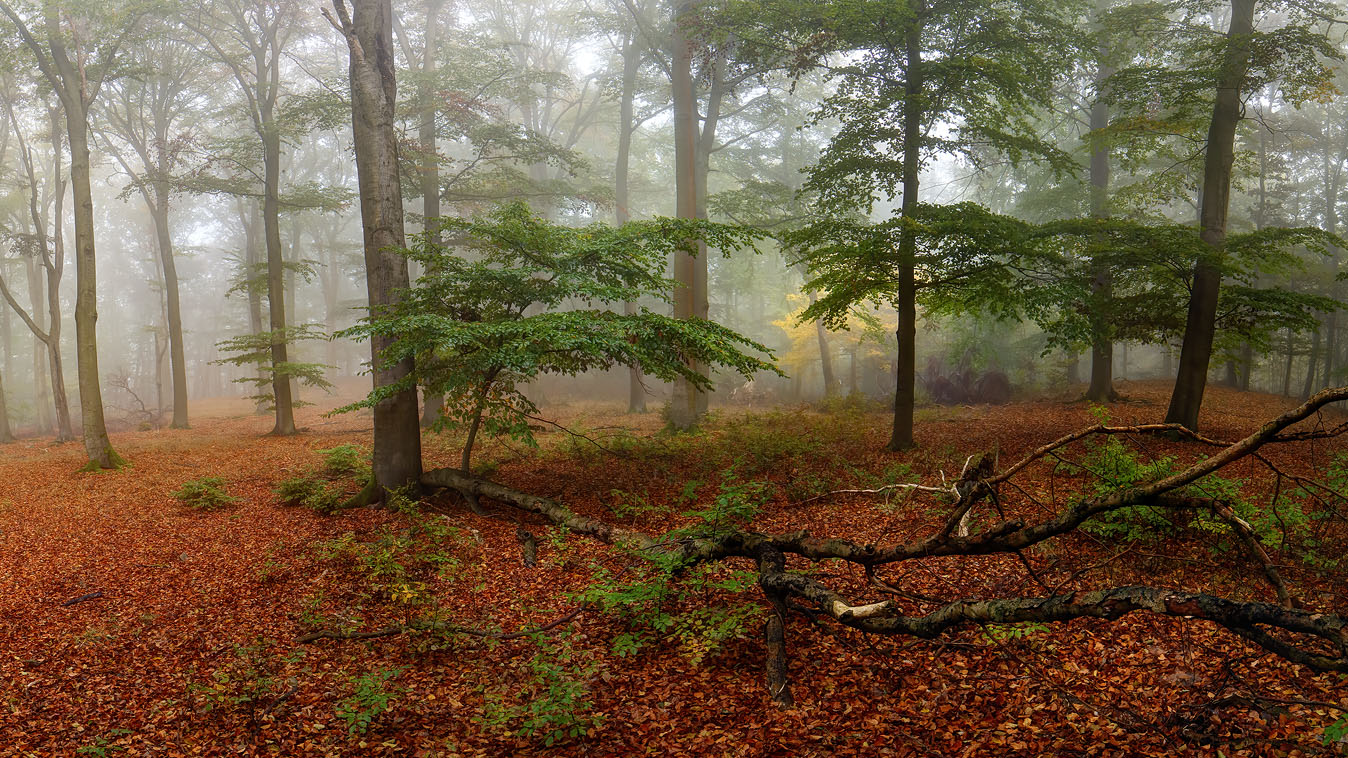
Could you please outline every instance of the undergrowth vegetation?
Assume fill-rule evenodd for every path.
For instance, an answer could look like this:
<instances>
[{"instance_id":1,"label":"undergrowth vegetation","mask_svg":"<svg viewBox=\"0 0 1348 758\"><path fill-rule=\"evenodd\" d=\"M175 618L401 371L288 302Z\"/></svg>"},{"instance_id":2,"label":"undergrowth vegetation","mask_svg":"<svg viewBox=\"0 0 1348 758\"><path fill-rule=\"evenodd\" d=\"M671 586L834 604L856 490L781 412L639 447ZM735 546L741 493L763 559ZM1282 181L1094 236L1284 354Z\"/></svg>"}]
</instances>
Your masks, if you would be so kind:
<instances>
[{"instance_id":1,"label":"undergrowth vegetation","mask_svg":"<svg viewBox=\"0 0 1348 758\"><path fill-rule=\"evenodd\" d=\"M351 484L357 489L365 484L371 476L369 454L365 448L351 444L341 444L332 448L315 451L323 458L320 466L311 468L305 473L279 481L276 485L274 491L283 504L294 506L303 506L324 515L330 515L340 511L353 492Z\"/></svg>"},{"instance_id":2,"label":"undergrowth vegetation","mask_svg":"<svg viewBox=\"0 0 1348 758\"><path fill-rule=\"evenodd\" d=\"M950 489L978 452L996 451L1008 423L968 426L947 413L928 422L946 433L927 446L900 456L878 451L883 440L857 432L876 424L844 407L836 415L810 410L723 414L689 434L670 434L596 414L563 431L539 430L539 450L484 446L477 470L565 503L579 514L657 537L654 548L638 549L618 538L611 546L483 498L486 517L475 515L453 494L397 492L381 509L355 509L334 520L276 508L263 489L274 485L284 502L335 511L368 476L368 449L357 444L296 445L277 484L235 473L183 483L184 492L260 504L282 523L241 551L231 541L227 551L259 599L239 615L268 622L243 626L213 615L209 624L220 626L189 660L163 713L178 707L201 732L294 747L308 740L333 754L388 754L432 733L431 755L641 754L642 724L696 723L697 729L669 737L672 753L701 751L738 728L717 719L778 718L762 693L764 630L775 616L753 560L699 562L685 559L681 546L743 529L896 543L933 533L950 514ZM958 722L919 711L896 691L946 692L952 714L1012 720L1001 693L1029 707L1061 705L1074 719L1043 710L1043 728L1063 734L1122 735L1155 746L1162 738L1109 718L1114 700L1131 710L1158 709L1166 719L1194 718L1187 693L1212 690L1211 698L1263 695L1337 703L1334 677L1308 678L1254 656L1221 630L1182 633L1148 622L1072 626L997 620L946 631L935 642L869 642L792 613L790 651L807 709L786 712L786 721L836 726L853 717L829 711L836 702L953 751L936 727ZM1215 572L1245 565L1247 557L1228 521L1201 507L1172 516L1140 506L1090 522L1086 533L1024 552L1045 584L1055 587L1090 567L1088 581L1205 586ZM1344 499L1299 479L1273 480L1251 468L1202 479L1183 493L1224 503L1253 530L1290 581L1328 591L1315 577L1333 575L1343 541L1334 513ZM1202 447L1123 435L1076 443L1030 479L1024 493L1004 486L1001 500L981 503L970 533L1164 477L1202 457ZM1026 580L1015 561L992 557L926 559L876 577L836 562L790 558L792 570L837 583L867 602L889 598L922 613L955 585L965 598L987 597ZM1287 738L1294 725L1302 745L1337 747L1344 714L1325 707L1240 727ZM66 644L108 655L138 635L134 623L85 622ZM1348 486L1348 460L1327 451L1298 472L1341 492ZM83 754L119 754L127 739L109 720L82 736ZM154 576L199 569L193 547L144 558ZM1238 598L1267 593L1258 576L1235 572L1219 586ZM1234 673L1178 654L1195 642L1221 651ZM1086 704L1071 707L1041 694L1055 687L1076 693ZM452 445L431 442L427 460L453 460ZM1159 655L1174 663L1173 683L1150 668ZM745 744L770 755L774 738L750 735ZM250 531L249 509L226 520L232 530ZM1084 423L1078 410L1051 432L1072 431ZM1088 668L1100 691L1073 689ZM1018 443L1016 454L1046 437L1038 431ZM778 753L807 753L811 746L794 742ZM1016 740L1052 752L1026 731ZM1217 704L1213 724L1234 714ZM194 529L227 519L190 519ZM1130 677L1152 689L1130 690Z\"/></svg>"}]
</instances>

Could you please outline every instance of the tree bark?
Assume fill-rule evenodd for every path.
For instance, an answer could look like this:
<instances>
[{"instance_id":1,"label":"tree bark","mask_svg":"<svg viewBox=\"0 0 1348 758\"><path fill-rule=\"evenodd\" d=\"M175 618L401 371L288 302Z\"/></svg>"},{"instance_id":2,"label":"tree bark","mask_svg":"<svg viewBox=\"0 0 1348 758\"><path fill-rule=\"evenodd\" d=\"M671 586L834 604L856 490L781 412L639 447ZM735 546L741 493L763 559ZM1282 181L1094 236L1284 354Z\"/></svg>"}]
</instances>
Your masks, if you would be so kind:
<instances>
[{"instance_id":1,"label":"tree bark","mask_svg":"<svg viewBox=\"0 0 1348 758\"><path fill-rule=\"evenodd\" d=\"M820 354L820 364L825 398L835 397L838 393L838 383L834 371L827 330L822 319L816 321L816 336ZM812 289L808 294L810 304L814 305L817 300L817 293Z\"/></svg>"},{"instance_id":2,"label":"tree bark","mask_svg":"<svg viewBox=\"0 0 1348 758\"><path fill-rule=\"evenodd\" d=\"M355 148L360 190L368 297L371 310L378 313L395 306L410 282L406 259L398 252L406 247L396 131L396 85L390 0L354 0L350 16L343 0L333 0L349 50ZM385 491L419 483L422 470L417 394L413 386L379 402L374 409L373 473L375 486ZM381 357L394 341L389 337L373 336L371 342L374 387L389 386L405 379L414 369L411 358L388 366Z\"/></svg>"},{"instance_id":3,"label":"tree bark","mask_svg":"<svg viewBox=\"0 0 1348 758\"><path fill-rule=\"evenodd\" d=\"M151 209L154 220L161 266L163 270L173 397L173 412L171 428L184 429L189 427L186 363L182 324L179 284L169 222L169 188L166 178L155 182L155 202ZM167 158L161 140L160 145L161 171L167 171Z\"/></svg>"},{"instance_id":4,"label":"tree bark","mask_svg":"<svg viewBox=\"0 0 1348 758\"><path fill-rule=\"evenodd\" d=\"M697 195L696 188L698 136L696 105L692 77L692 49L684 28L693 9L690 0L681 0L675 8L673 42L673 57L671 83L674 108L674 126L676 182L676 216L693 220L697 215ZM695 318L697 311L696 250L675 252L673 265L675 284L673 295L674 318L685 319ZM698 391L690 381L681 378L675 381L671 400L670 423L676 429L691 429L698 421Z\"/></svg>"},{"instance_id":5,"label":"tree bark","mask_svg":"<svg viewBox=\"0 0 1348 758\"><path fill-rule=\"evenodd\" d=\"M893 430L888 449L898 451L914 448L913 417L915 403L916 271L917 238L911 224L905 224L901 233L899 251L899 288L897 304L898 323L896 333L898 351ZM923 9L921 0L908 0L913 17L905 39L906 65L904 115L904 135L901 213L905 219L915 214L918 202L923 126L922 91L924 87L920 21Z\"/></svg>"},{"instance_id":6,"label":"tree bark","mask_svg":"<svg viewBox=\"0 0 1348 758\"><path fill-rule=\"evenodd\" d=\"M262 294L256 280L257 275L264 265L264 257L257 240L258 209L256 204L246 200L240 202L239 213L240 221L245 237L245 293L247 298L250 329L251 334L260 334L263 330ZM268 410L264 401L260 399L255 403L254 415L264 415ZM261 365L256 368L259 393L265 381L265 370ZM249 206L246 210L244 204Z\"/></svg>"},{"instance_id":7,"label":"tree bark","mask_svg":"<svg viewBox=\"0 0 1348 758\"><path fill-rule=\"evenodd\" d=\"M615 163L615 222L620 226L631 220L629 183L630 156L634 125L634 103L637 77L641 58L642 47L638 45L633 33L625 37L622 52L623 64L617 149ZM646 394L640 368L632 365L628 370L629 400L628 413L646 413ZM629 302L624 304L624 314L629 315L637 314L638 307L636 303Z\"/></svg>"},{"instance_id":8,"label":"tree bark","mask_svg":"<svg viewBox=\"0 0 1348 758\"><path fill-rule=\"evenodd\" d=\"M420 177L424 230L435 244L440 244L439 221L441 214L439 176L439 159L437 150L436 113L431 77L436 70L439 36L438 16L444 0L429 0L426 5L427 18L422 54L421 73L422 77L418 97L421 107L418 141L424 158L420 167ZM439 420L444 403L443 394L427 392L420 421L423 427L429 427Z\"/></svg>"},{"instance_id":9,"label":"tree bark","mask_svg":"<svg viewBox=\"0 0 1348 758\"><path fill-rule=\"evenodd\" d=\"M273 116L273 105L264 100L261 104L264 181L263 220L267 267L267 285L269 330L272 336L270 348L275 422L272 435L296 435L292 394L289 373L283 369L288 360L288 347L285 300L284 261L279 225L280 140L279 127Z\"/></svg>"},{"instance_id":10,"label":"tree bark","mask_svg":"<svg viewBox=\"0 0 1348 758\"><path fill-rule=\"evenodd\" d=\"M1112 381L1113 365L1113 326L1110 317L1110 309L1113 293L1112 270L1098 251L1093 264L1092 294L1094 303L1092 314L1091 376L1085 399L1098 403L1110 402L1119 398ZM1106 100L1105 84L1114 71L1107 61L1112 53L1102 44L1097 51L1098 60L1095 80L1096 96L1090 112L1090 129L1092 136L1092 147L1089 170L1091 210L1092 218L1105 219L1110 216L1108 197L1111 176L1110 149L1100 135L1109 125L1109 109ZM1108 6L1107 0L1100 0L1096 7L1097 25L1101 23Z\"/></svg>"},{"instance_id":11,"label":"tree bark","mask_svg":"<svg viewBox=\"0 0 1348 758\"><path fill-rule=\"evenodd\" d=\"M1179 423L1192 430L1196 429L1205 388L1215 333L1215 324L1221 280L1220 265L1227 232L1235 133L1241 118L1241 87L1248 69L1255 0L1231 0L1231 18L1213 113L1207 139L1203 187L1200 205L1200 235L1207 248L1195 264L1179 370L1166 418L1168 423Z\"/></svg>"},{"instance_id":12,"label":"tree bark","mask_svg":"<svg viewBox=\"0 0 1348 758\"><path fill-rule=\"evenodd\" d=\"M0 444L10 443L16 441L10 425L3 379L3 371L0 371Z\"/></svg>"}]
</instances>

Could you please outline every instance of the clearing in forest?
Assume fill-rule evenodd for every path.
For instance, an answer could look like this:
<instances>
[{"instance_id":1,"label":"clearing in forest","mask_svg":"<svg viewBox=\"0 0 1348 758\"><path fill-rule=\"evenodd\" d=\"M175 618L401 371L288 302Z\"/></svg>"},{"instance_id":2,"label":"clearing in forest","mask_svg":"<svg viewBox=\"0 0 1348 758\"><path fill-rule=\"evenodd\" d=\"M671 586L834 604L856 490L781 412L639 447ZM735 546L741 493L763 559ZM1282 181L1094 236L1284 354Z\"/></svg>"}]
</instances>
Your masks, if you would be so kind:
<instances>
[{"instance_id":1,"label":"clearing in forest","mask_svg":"<svg viewBox=\"0 0 1348 758\"><path fill-rule=\"evenodd\" d=\"M194 428L113 435L130 468L81 475L82 448L30 440L6 447L0 462L0 690L0 756L347 755L1302 755L1331 753L1348 698L1341 675L1318 674L1268 653L1213 624L1137 613L1115 621L963 625L929 640L868 636L818 619L807 609L787 614L787 655L795 706L781 711L765 689L763 625L768 611L750 561L730 561L670 579L641 565L630 555L483 498L484 517L446 493L415 508L326 511L355 485L371 433L368 416L299 412L300 437L266 437L271 421L224 402L194 420ZM538 452L490 441L478 458L489 478L624 528L658 535L707 517L714 505L762 531L808 530L867 543L901 542L939 526L948 514L937 501L897 489L881 495L828 493L956 479L971 455L994 451L1002 464L1100 419L1083 403L1039 402L920 410L916 452L885 454L886 415L877 409L721 411L696 434L662 437L658 415L630 416L599 405L547 409L584 437L542 428ZM885 577L893 601L919 612L926 599L1045 594L1043 589L1141 584L1273 601L1274 592L1232 534L1208 521L1173 521L1146 527L1116 520L1107 530L1080 530L1017 556L923 559ZM1002 496L1006 508L1061 507L1099 483L1081 470L1111 449L1115 464L1189 463L1212 451L1189 443L1130 436L1123 451L1098 441L1062 451L1061 462L1037 467ZM1289 584L1315 608L1343 613L1342 522L1312 522L1317 550L1297 553L1263 535ZM1203 419L1207 436L1234 441L1296 403L1281 398L1213 389ZM1133 382L1107 411L1114 424L1152 423L1163 414L1167 386ZM1325 470L1344 445L1335 438L1278 446L1266 455L1290 476ZM1223 473L1248 503L1295 484L1245 460ZM822 562L814 573L860 597L880 597L861 570L840 562ZM456 461L455 440L429 437L427 469ZM314 507L284 504L276 487L289 479L292 499Z\"/></svg>"}]
</instances>

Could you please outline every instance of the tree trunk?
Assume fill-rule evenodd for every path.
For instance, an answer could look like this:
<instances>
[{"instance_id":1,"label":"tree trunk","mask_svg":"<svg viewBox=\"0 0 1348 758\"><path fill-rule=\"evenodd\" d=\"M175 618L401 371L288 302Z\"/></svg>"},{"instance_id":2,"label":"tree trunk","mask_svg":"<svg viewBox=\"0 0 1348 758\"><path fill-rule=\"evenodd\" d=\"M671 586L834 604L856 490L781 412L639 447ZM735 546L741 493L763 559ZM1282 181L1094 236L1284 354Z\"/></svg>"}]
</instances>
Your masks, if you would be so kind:
<instances>
[{"instance_id":1,"label":"tree trunk","mask_svg":"<svg viewBox=\"0 0 1348 758\"><path fill-rule=\"evenodd\" d=\"M705 112L700 130L696 127L697 107L697 97L693 97L694 128L697 129L694 173L695 183L695 216L703 220L708 219L707 199L709 195L710 158L715 149L716 137L722 104L726 93L724 77L725 61L718 55L708 63L712 67L710 87L707 92ZM697 244L697 256L694 263L693 288L694 318L709 319L709 250L705 241L699 240ZM699 391L695 397L695 409L699 419L708 409L710 394ZM696 364L699 375L708 376L706 364Z\"/></svg>"},{"instance_id":2,"label":"tree trunk","mask_svg":"<svg viewBox=\"0 0 1348 758\"><path fill-rule=\"evenodd\" d=\"M688 219L696 218L697 208L696 186L697 162L697 117L691 69L692 50L684 28L692 8L690 0L680 0L674 11L673 60L671 81L674 110L674 127L676 183L676 216ZM697 314L696 250L675 252L673 266L675 285L673 296L674 318L691 319ZM680 378L674 383L670 412L670 424L676 429L684 430L692 428L698 420L698 389L688 380Z\"/></svg>"},{"instance_id":3,"label":"tree trunk","mask_svg":"<svg viewBox=\"0 0 1348 758\"><path fill-rule=\"evenodd\" d=\"M77 292L75 314L78 367L83 440L89 469L108 469L120 467L124 462L112 447L106 428L100 382L96 326L98 316L94 210L91 191L87 112L82 103L75 103L68 100L66 104L66 116L71 158L71 181L73 193L76 247L76 286Z\"/></svg>"},{"instance_id":4,"label":"tree trunk","mask_svg":"<svg viewBox=\"0 0 1348 758\"><path fill-rule=\"evenodd\" d=\"M1241 87L1248 69L1255 0L1231 0L1232 14L1206 147L1204 178L1200 209L1200 235L1207 248L1196 262L1178 375L1166 417L1167 423L1178 423L1196 431L1211 357L1221 280L1220 265L1227 229L1235 133L1241 118Z\"/></svg>"},{"instance_id":5,"label":"tree trunk","mask_svg":"<svg viewBox=\"0 0 1348 758\"><path fill-rule=\"evenodd\" d=\"M400 291L409 287L407 261L398 251L406 247L398 158L398 136L395 128L396 108L396 86L390 0L353 0L353 14L348 18L343 0L334 0L349 47L354 139L360 191L368 297L370 307L376 314L397 305ZM373 485L385 491L418 483L422 470L417 391L410 387L378 403L374 408ZM383 366L380 358L395 340L377 335L371 338L373 385L380 388L404 380L414 370L412 359L405 359L392 366Z\"/></svg>"},{"instance_id":6,"label":"tree trunk","mask_svg":"<svg viewBox=\"0 0 1348 758\"><path fill-rule=\"evenodd\" d=\"M48 369L50 332L46 325L42 305L46 297L44 291L45 269L39 261L30 258L25 263L32 320L37 328L30 330L33 334L32 372L34 383L34 398L36 405L36 419L39 435L50 434L53 428L52 411L54 406ZM39 236L39 244L45 247L47 243L45 234ZM73 438L73 431L69 438Z\"/></svg>"},{"instance_id":7,"label":"tree trunk","mask_svg":"<svg viewBox=\"0 0 1348 758\"><path fill-rule=\"evenodd\" d=\"M3 379L3 372L0 372L0 444L10 443L16 441L9 422L9 415L6 400Z\"/></svg>"},{"instance_id":8,"label":"tree trunk","mask_svg":"<svg viewBox=\"0 0 1348 758\"><path fill-rule=\"evenodd\" d=\"M900 238L899 261L899 288L897 305L898 325L896 332L898 351L893 430L888 449L898 451L914 448L913 417L915 401L916 273L917 238L911 224L905 224ZM921 105L923 85L923 66L921 56L921 28L915 19L906 35L906 62L904 143L901 214L908 219L917 211L923 132L923 111ZM920 19L920 0L910 0L914 17Z\"/></svg>"},{"instance_id":9,"label":"tree trunk","mask_svg":"<svg viewBox=\"0 0 1348 758\"><path fill-rule=\"evenodd\" d=\"M269 330L271 334L270 352L272 372L271 379L275 416L274 435L292 435L297 433L294 418L290 378L285 366L288 362L288 345L285 301L283 248L280 237L279 212L280 135L269 104L264 103L262 113L263 124L264 190L263 217L265 247L266 251Z\"/></svg>"},{"instance_id":10,"label":"tree trunk","mask_svg":"<svg viewBox=\"0 0 1348 758\"><path fill-rule=\"evenodd\" d=\"M247 297L250 332L254 334L261 334L263 330L262 296L256 280L257 275L264 265L264 258L257 240L258 210L256 204L244 200L250 207L245 209L241 203L239 210L240 223L245 235L245 292ZM266 380L264 367L257 366L257 383L259 394ZM268 410L264 401L260 398L255 405L254 411L255 415L264 415Z\"/></svg>"},{"instance_id":11,"label":"tree trunk","mask_svg":"<svg viewBox=\"0 0 1348 758\"><path fill-rule=\"evenodd\" d=\"M1286 352L1286 359L1281 394L1284 396L1290 396L1291 392L1291 384L1294 360L1295 356L1294 333L1291 329L1287 329Z\"/></svg>"},{"instance_id":12,"label":"tree trunk","mask_svg":"<svg viewBox=\"0 0 1348 758\"><path fill-rule=\"evenodd\" d=\"M1092 313L1091 378L1085 397L1089 402L1104 403L1116 400L1119 396L1112 383L1113 363L1113 325L1110 316L1113 292L1112 270L1098 252L1093 263L1092 296L1093 306ZM1089 168L1091 211L1092 218L1105 219L1110 216L1108 197L1111 174L1110 149L1100 134L1109 124L1109 111L1105 89L1107 80L1113 73L1113 67L1106 62L1111 53L1103 44L1097 49L1098 61L1095 80L1096 98L1090 113L1090 128L1092 135L1092 149ZM1096 4L1097 25L1101 20L1109 4L1104 0Z\"/></svg>"},{"instance_id":13,"label":"tree trunk","mask_svg":"<svg viewBox=\"0 0 1348 758\"><path fill-rule=\"evenodd\" d=\"M816 334L820 355L820 362L825 398L833 397L837 395L838 385L833 368L831 352L826 328L822 319L816 321ZM817 293L812 290L807 293L811 306L817 302Z\"/></svg>"},{"instance_id":14,"label":"tree trunk","mask_svg":"<svg viewBox=\"0 0 1348 758\"><path fill-rule=\"evenodd\" d=\"M1320 358L1321 329L1317 328L1312 330L1312 334L1305 379L1301 395L1302 400L1309 398L1314 389L1314 385Z\"/></svg>"},{"instance_id":15,"label":"tree trunk","mask_svg":"<svg viewBox=\"0 0 1348 758\"><path fill-rule=\"evenodd\" d=\"M1249 391L1251 388L1251 382L1254 365L1254 353L1253 348L1247 341L1241 348L1239 363L1240 363L1240 374L1238 388L1243 391Z\"/></svg>"},{"instance_id":16,"label":"tree trunk","mask_svg":"<svg viewBox=\"0 0 1348 758\"><path fill-rule=\"evenodd\" d=\"M155 205L151 208L155 227L161 266L163 272L173 396L173 414L170 426L176 429L188 429L188 395L185 352L183 336L179 288L169 223L169 189L167 181L161 180L155 183ZM167 170L168 157L164 153L165 145L161 141L158 146L161 171Z\"/></svg>"},{"instance_id":17,"label":"tree trunk","mask_svg":"<svg viewBox=\"0 0 1348 758\"><path fill-rule=\"evenodd\" d=\"M422 53L421 80L418 96L421 108L418 138L423 157L420 173L424 230L436 245L440 243L439 220L441 215L439 173L439 158L437 148L436 111L431 80L435 71L438 53L439 31L438 17L443 5L443 0L428 0L426 5L427 19ZM420 424L424 427L429 427L439 420L444 403L443 394L426 392Z\"/></svg>"},{"instance_id":18,"label":"tree trunk","mask_svg":"<svg viewBox=\"0 0 1348 758\"><path fill-rule=\"evenodd\" d=\"M1323 163L1326 179L1325 206L1325 230L1332 234L1337 234L1338 219L1337 206L1341 181L1341 167L1331 168L1329 140L1326 134ZM1331 387L1337 380L1339 344L1339 313L1337 309L1332 309L1326 314L1323 383ZM1331 273L1330 296L1339 300L1343 291L1338 279L1341 257L1341 249L1336 245L1331 245Z\"/></svg>"},{"instance_id":19,"label":"tree trunk","mask_svg":"<svg viewBox=\"0 0 1348 758\"><path fill-rule=\"evenodd\" d=\"M622 51L623 63L623 73L618 130L618 140L615 164L615 222L620 226L630 220L629 164L634 125L634 101L641 49L636 42L632 33L625 38ZM641 371L637 365L628 368L629 402L628 413L646 413L646 394ZM624 314L629 315L637 314L638 307L636 303L624 303Z\"/></svg>"}]
</instances>

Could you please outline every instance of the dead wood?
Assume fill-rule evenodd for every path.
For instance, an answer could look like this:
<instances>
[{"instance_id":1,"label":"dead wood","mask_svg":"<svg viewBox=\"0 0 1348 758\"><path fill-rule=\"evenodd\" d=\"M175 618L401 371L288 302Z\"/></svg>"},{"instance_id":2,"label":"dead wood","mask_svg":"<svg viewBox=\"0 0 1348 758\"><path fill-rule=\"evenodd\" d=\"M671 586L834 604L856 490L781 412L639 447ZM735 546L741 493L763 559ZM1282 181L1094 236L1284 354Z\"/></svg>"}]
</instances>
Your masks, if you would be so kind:
<instances>
[{"instance_id":1,"label":"dead wood","mask_svg":"<svg viewBox=\"0 0 1348 758\"><path fill-rule=\"evenodd\" d=\"M1228 442L1207 438L1171 424L1124 427L1095 426L1042 446L998 474L992 456L982 456L950 487L903 486L919 492L935 492L953 500L947 519L933 535L903 543L876 544L799 532L775 533L741 530L697 536L649 535L575 513L562 503L523 492L452 469L431 470L422 476L423 486L453 489L467 499L485 498L541 516L553 524L609 544L620 544L638 555L677 553L688 563L737 558L752 559L758 567L759 585L772 609L765 627L768 690L777 704L792 703L787 666L785 614L797 601L843 626L868 633L934 638L959 625L1030 622L1061 622L1081 618L1116 619L1137 612L1211 621L1285 659L1322 671L1348 671L1348 622L1341 616L1295 609L1290 589L1248 525L1219 500L1183 494L1184 488L1239 460L1255 455L1265 445L1325 437L1348 430L1348 425L1308 432L1287 430L1332 402L1348 399L1348 387L1325 390L1241 440ZM1074 531L1092 519L1139 504L1172 511L1207 510L1228 523L1259 563L1280 604L1238 600L1159 587L1129 586L1057 593L1039 597L1005 597L949 602L923 614L907 614L895 598L900 592L874 577L876 567L928 557L1018 554L1027 548ZM996 498L996 486L1069 444L1095 435L1152 434L1172 431L1219 449L1215 454L1161 479L1080 501L1037 523L1002 517L974 533L960 527L978 501ZM887 598L857 602L828 587L821 576L790 569L791 557L808 561L839 560L860 566ZM322 638L361 639L406 631L395 627L360 633L310 633L300 641Z\"/></svg>"},{"instance_id":2,"label":"dead wood","mask_svg":"<svg viewBox=\"0 0 1348 758\"><path fill-rule=\"evenodd\" d=\"M88 601L104 597L104 593L101 591L96 591L70 599L61 603L61 607L67 607Z\"/></svg>"}]
</instances>

